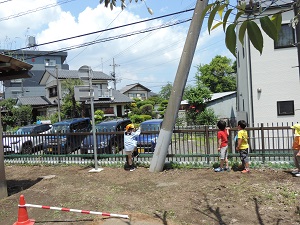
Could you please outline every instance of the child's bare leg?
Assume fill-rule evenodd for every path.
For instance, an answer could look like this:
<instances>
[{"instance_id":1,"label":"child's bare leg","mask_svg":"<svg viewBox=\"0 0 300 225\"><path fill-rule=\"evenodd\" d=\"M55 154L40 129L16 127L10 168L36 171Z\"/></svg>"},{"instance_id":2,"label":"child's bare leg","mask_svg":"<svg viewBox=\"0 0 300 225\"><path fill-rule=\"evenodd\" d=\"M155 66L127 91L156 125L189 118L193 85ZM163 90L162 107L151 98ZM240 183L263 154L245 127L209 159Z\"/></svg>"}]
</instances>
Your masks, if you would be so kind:
<instances>
[{"instance_id":1,"label":"child's bare leg","mask_svg":"<svg viewBox=\"0 0 300 225\"><path fill-rule=\"evenodd\" d=\"M229 168L228 161L227 157L225 160L226 169L227 168Z\"/></svg>"},{"instance_id":2,"label":"child's bare leg","mask_svg":"<svg viewBox=\"0 0 300 225\"><path fill-rule=\"evenodd\" d=\"M132 166L132 155L130 153L128 156L128 165L131 166Z\"/></svg>"},{"instance_id":3,"label":"child's bare leg","mask_svg":"<svg viewBox=\"0 0 300 225\"><path fill-rule=\"evenodd\" d=\"M245 169L248 170L249 170L249 162L245 162Z\"/></svg>"},{"instance_id":4,"label":"child's bare leg","mask_svg":"<svg viewBox=\"0 0 300 225\"><path fill-rule=\"evenodd\" d=\"M224 159L221 159L220 162L220 168L222 169L224 165Z\"/></svg>"}]
</instances>

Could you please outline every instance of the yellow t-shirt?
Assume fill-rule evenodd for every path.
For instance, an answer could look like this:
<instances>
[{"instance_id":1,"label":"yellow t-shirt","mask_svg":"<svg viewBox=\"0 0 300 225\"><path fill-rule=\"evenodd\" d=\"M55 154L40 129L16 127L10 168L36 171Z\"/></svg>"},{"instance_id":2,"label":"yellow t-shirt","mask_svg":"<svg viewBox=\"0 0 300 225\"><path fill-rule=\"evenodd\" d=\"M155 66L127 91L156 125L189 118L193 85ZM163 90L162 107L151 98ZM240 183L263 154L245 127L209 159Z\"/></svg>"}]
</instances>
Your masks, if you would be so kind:
<instances>
[{"instance_id":1,"label":"yellow t-shirt","mask_svg":"<svg viewBox=\"0 0 300 225\"><path fill-rule=\"evenodd\" d=\"M246 130L239 130L238 133L238 139L242 139L242 141L239 149L241 150L249 148L248 139L248 134Z\"/></svg>"}]
</instances>

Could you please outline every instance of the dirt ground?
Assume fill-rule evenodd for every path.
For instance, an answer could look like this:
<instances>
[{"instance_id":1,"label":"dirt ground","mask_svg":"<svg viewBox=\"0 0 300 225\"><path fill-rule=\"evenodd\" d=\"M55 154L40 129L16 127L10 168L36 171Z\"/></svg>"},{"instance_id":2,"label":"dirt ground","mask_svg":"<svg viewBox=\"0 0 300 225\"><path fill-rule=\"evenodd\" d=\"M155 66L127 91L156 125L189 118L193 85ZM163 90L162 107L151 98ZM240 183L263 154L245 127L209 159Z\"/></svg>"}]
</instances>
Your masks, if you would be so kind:
<instances>
[{"instance_id":1,"label":"dirt ground","mask_svg":"<svg viewBox=\"0 0 300 225\"><path fill-rule=\"evenodd\" d=\"M106 167L100 173L88 173L91 168L79 166L13 166L5 166L9 195L6 199L0 200L0 225L11 225L17 221L19 197L22 193L25 197L26 203L33 204L112 213L117 214L128 215L130 219L122 219L103 218L102 216L33 208L27 208L29 219L36 219L36 224L83 225L119 224L158 225L198 225L203 224L212 225L216 224L220 225L239 224L237 225L300 224L300 177L295 177L291 175L290 171L269 169L253 169L250 174L242 174L238 171L217 173L210 169L172 169L157 173L150 173L147 168L139 168L133 172L126 171L122 168L112 168Z\"/></svg>"}]
</instances>

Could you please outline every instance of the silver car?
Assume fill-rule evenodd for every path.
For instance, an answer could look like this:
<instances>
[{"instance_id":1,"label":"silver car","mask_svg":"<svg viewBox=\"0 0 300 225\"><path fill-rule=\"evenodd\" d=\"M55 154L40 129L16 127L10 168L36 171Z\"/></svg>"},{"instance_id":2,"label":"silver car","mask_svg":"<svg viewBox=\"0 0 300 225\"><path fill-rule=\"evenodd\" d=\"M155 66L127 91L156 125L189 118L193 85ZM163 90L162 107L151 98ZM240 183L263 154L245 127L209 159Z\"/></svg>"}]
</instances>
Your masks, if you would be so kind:
<instances>
[{"instance_id":1,"label":"silver car","mask_svg":"<svg viewBox=\"0 0 300 225\"><path fill-rule=\"evenodd\" d=\"M45 136L40 136L37 134L46 134L50 132L51 126L50 124L36 124L34 125L30 125L22 127L19 128L14 134L10 135L8 135L3 139L4 153L16 153L29 154L33 153L33 150L37 150L35 149L42 146L45 139Z\"/></svg>"}]
</instances>

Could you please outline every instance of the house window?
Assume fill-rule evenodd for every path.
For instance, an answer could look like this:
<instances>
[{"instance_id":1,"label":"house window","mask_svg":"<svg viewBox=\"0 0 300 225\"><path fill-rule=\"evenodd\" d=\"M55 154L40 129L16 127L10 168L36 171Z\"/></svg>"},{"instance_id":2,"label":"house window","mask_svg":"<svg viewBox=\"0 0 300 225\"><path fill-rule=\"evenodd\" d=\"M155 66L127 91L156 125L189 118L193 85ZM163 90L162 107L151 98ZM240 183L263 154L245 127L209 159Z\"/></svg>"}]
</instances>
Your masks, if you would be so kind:
<instances>
[{"instance_id":1,"label":"house window","mask_svg":"<svg viewBox=\"0 0 300 225\"><path fill-rule=\"evenodd\" d=\"M278 116L283 115L294 115L294 101L278 101L277 104L277 110Z\"/></svg>"},{"instance_id":2,"label":"house window","mask_svg":"<svg viewBox=\"0 0 300 225\"><path fill-rule=\"evenodd\" d=\"M51 98L52 97L56 97L57 95L57 87L51 87L53 88L49 88L49 97Z\"/></svg>"},{"instance_id":3,"label":"house window","mask_svg":"<svg viewBox=\"0 0 300 225\"><path fill-rule=\"evenodd\" d=\"M295 42L295 38L294 29L288 24L283 24L281 27L281 29L278 36L278 40L276 41L274 41L274 47L275 49L289 47L294 47Z\"/></svg>"},{"instance_id":4,"label":"house window","mask_svg":"<svg viewBox=\"0 0 300 225\"><path fill-rule=\"evenodd\" d=\"M54 59L46 59L44 60L45 66L56 66L56 60Z\"/></svg>"}]
</instances>

